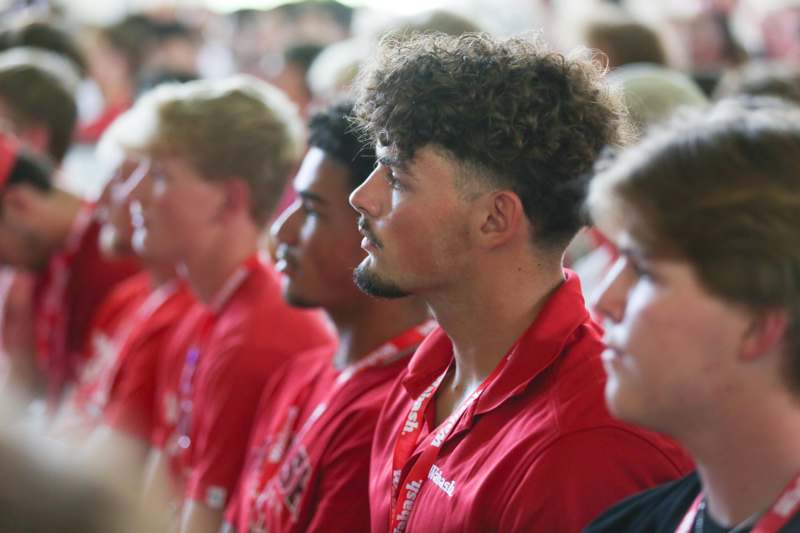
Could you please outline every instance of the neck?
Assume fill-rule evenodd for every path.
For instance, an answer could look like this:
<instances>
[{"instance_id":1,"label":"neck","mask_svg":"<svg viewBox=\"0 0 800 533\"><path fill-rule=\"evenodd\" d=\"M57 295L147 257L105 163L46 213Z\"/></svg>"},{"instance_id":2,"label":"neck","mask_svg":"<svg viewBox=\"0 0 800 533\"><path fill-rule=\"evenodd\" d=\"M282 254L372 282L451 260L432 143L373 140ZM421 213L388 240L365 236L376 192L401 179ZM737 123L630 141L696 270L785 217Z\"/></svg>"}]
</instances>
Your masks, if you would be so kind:
<instances>
[{"instance_id":1,"label":"neck","mask_svg":"<svg viewBox=\"0 0 800 533\"><path fill-rule=\"evenodd\" d=\"M383 343L430 318L426 305L421 300L412 297L393 300L384 300L358 296L361 300L357 307L346 310L325 310L335 327L339 341L337 350L333 358L334 365L338 370L353 364L364 358Z\"/></svg>"},{"instance_id":2,"label":"neck","mask_svg":"<svg viewBox=\"0 0 800 533\"><path fill-rule=\"evenodd\" d=\"M207 240L204 249L193 255L184 259L181 265L181 271L192 290L199 300L206 304L211 303L228 279L243 262L258 250L258 234L257 229L254 225L244 222L233 228L221 229L216 237Z\"/></svg>"},{"instance_id":3,"label":"neck","mask_svg":"<svg viewBox=\"0 0 800 533\"><path fill-rule=\"evenodd\" d=\"M744 521L750 516L767 510L778 498L784 488L800 471L800 453L796 444L800 441L800 412L796 399L784 392L762 394L741 395L747 400L730 402L725 406L724 413L717 413L713 422L687 436L679 438L695 459L710 513L722 526L731 527ZM782 390L783 386L775 384Z\"/></svg>"},{"instance_id":4,"label":"neck","mask_svg":"<svg viewBox=\"0 0 800 533\"><path fill-rule=\"evenodd\" d=\"M481 276L476 276L467 283L459 282L457 288L433 295L425 295L432 313L453 343L455 365L454 372L444 385L454 390L471 391L484 381L532 322L550 295L563 281L563 274L560 263L545 269L528 259L527 264L521 261L514 263L498 263L499 268ZM508 264L516 265L513 269L507 268Z\"/></svg>"}]
</instances>

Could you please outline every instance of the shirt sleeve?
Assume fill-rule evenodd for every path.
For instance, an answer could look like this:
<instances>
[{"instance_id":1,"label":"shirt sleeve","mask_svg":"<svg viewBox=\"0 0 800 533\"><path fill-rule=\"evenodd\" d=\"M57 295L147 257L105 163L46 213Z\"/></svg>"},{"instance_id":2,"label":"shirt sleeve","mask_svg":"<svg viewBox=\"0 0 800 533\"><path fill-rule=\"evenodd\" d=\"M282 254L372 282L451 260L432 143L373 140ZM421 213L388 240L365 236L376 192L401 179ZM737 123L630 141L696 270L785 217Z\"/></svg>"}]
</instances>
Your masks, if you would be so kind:
<instances>
[{"instance_id":1,"label":"shirt sleeve","mask_svg":"<svg viewBox=\"0 0 800 533\"><path fill-rule=\"evenodd\" d=\"M337 429L338 438L329 444L329 459L324 462L320 479L313 495L318 503L306 530L310 532L354 532L370 530L369 493L368 489L370 454L374 424L378 413L365 411L348 418L348 423Z\"/></svg>"},{"instance_id":2,"label":"shirt sleeve","mask_svg":"<svg viewBox=\"0 0 800 533\"><path fill-rule=\"evenodd\" d=\"M641 435L618 427L603 427L572 433L556 440L541 454L534 459L526 473L503 504L504 511L500 523L500 531L557 531L567 533L581 531L587 524L604 510L628 496L682 476L687 473L663 451Z\"/></svg>"},{"instance_id":3,"label":"shirt sleeve","mask_svg":"<svg viewBox=\"0 0 800 533\"><path fill-rule=\"evenodd\" d=\"M250 503L244 495L244 486L249 466L249 462L253 460L255 451L264 437L265 425L265 420L275 412L270 410L272 400L286 382L287 370L292 366L287 364L271 374L262 390L257 410L248 441L247 450L242 470L242 474L237 481L236 485L225 512L225 521L237 527L243 516L242 506Z\"/></svg>"},{"instance_id":4,"label":"shirt sleeve","mask_svg":"<svg viewBox=\"0 0 800 533\"><path fill-rule=\"evenodd\" d=\"M131 349L125 356L124 366L112 388L104 413L106 423L112 427L145 441L149 440L154 429L156 416L156 387L158 358L164 347L167 328L163 328L131 345Z\"/></svg>"},{"instance_id":5,"label":"shirt sleeve","mask_svg":"<svg viewBox=\"0 0 800 533\"><path fill-rule=\"evenodd\" d=\"M212 508L219 509L223 508L238 480L244 461L257 405L270 368L260 364L260 359L249 352L255 348L245 344L226 350L210 350L216 360L205 378L201 389L196 394L194 424L192 431L192 452L189 477L187 481L185 498L202 502Z\"/></svg>"}]
</instances>

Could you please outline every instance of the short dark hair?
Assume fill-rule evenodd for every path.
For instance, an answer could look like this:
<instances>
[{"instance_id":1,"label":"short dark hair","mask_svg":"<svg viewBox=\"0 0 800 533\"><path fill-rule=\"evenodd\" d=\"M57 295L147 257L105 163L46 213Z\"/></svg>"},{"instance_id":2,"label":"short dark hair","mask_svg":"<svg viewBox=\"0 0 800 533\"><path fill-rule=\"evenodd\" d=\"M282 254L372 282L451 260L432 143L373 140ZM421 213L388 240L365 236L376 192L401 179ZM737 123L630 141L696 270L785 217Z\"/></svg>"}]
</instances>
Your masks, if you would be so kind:
<instances>
[{"instance_id":1,"label":"short dark hair","mask_svg":"<svg viewBox=\"0 0 800 533\"><path fill-rule=\"evenodd\" d=\"M773 308L785 308L791 320L786 340L790 350L788 383L800 395L800 222L800 110L777 99L750 98L722 101L706 113L676 118L673 123L653 132L639 144L620 154L597 174L591 185L588 206L596 223L606 231L628 230L649 256L684 260L690 264L707 290L725 301L759 312Z\"/></svg>"},{"instance_id":2,"label":"short dark hair","mask_svg":"<svg viewBox=\"0 0 800 533\"><path fill-rule=\"evenodd\" d=\"M78 45L70 34L56 26L47 22L35 21L18 28L6 30L0 34L0 50L5 50L16 47L28 47L41 49L55 53L71 61L77 71L81 76L85 76L87 72L87 65L86 60Z\"/></svg>"},{"instance_id":3,"label":"short dark hair","mask_svg":"<svg viewBox=\"0 0 800 533\"><path fill-rule=\"evenodd\" d=\"M342 101L320 112L314 113L309 122L309 146L320 148L325 153L348 169L350 176L349 184L352 191L358 187L375 168L375 153L373 147L363 142L357 128L354 124L353 101Z\"/></svg>"},{"instance_id":4,"label":"short dark hair","mask_svg":"<svg viewBox=\"0 0 800 533\"><path fill-rule=\"evenodd\" d=\"M589 46L600 49L607 54L611 68L634 63L648 63L660 65L666 65L667 61L666 54L659 35L651 28L643 24L633 21L597 21L587 24L586 35Z\"/></svg>"},{"instance_id":5,"label":"short dark hair","mask_svg":"<svg viewBox=\"0 0 800 533\"><path fill-rule=\"evenodd\" d=\"M772 96L786 99L800 105L800 68L786 63L756 61L727 72L722 78L716 88L714 96L718 99L733 96Z\"/></svg>"},{"instance_id":6,"label":"short dark hair","mask_svg":"<svg viewBox=\"0 0 800 533\"><path fill-rule=\"evenodd\" d=\"M509 188L521 198L527 216L533 224L536 244L545 247L564 247L582 225L581 207L585 190L585 178L604 146L622 144L627 119L623 102L603 81L604 69L590 58L572 57L549 51L540 40L521 37L499 40L484 34L449 36L442 34L415 34L404 36L393 35L383 40L372 63L364 68L357 82L356 117L370 139L393 149L402 161L412 159L417 149L432 144L465 165L465 175L488 179L491 186Z\"/></svg>"},{"instance_id":7,"label":"short dark hair","mask_svg":"<svg viewBox=\"0 0 800 533\"><path fill-rule=\"evenodd\" d=\"M116 50L125 58L132 76L136 77L141 69L148 54L152 52L156 38L156 24L147 16L139 14L132 14L111 25L99 29L100 35Z\"/></svg>"},{"instance_id":8,"label":"short dark hair","mask_svg":"<svg viewBox=\"0 0 800 533\"><path fill-rule=\"evenodd\" d=\"M77 106L74 97L64 84L52 74L32 64L21 64L0 69L0 98L6 105L12 121L20 127L28 127L35 124L46 125L50 133L48 153L55 163L60 163L64 157L72 142L73 134L77 119Z\"/></svg>"},{"instance_id":9,"label":"short dark hair","mask_svg":"<svg viewBox=\"0 0 800 533\"><path fill-rule=\"evenodd\" d=\"M52 179L53 167L45 160L26 151L21 151L18 154L6 181L3 185L3 189L18 185L28 185L41 191L48 192L52 189Z\"/></svg>"}]
</instances>

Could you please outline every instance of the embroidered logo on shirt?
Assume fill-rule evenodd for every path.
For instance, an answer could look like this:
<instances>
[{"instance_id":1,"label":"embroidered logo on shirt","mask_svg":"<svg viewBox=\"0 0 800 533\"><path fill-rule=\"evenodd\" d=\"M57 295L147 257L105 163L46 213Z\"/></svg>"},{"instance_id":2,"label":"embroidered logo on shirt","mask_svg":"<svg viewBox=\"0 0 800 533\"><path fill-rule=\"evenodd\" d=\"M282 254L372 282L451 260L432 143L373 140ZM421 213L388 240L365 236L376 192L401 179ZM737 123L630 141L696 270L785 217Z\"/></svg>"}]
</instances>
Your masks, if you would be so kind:
<instances>
[{"instance_id":1,"label":"embroidered logo on shirt","mask_svg":"<svg viewBox=\"0 0 800 533\"><path fill-rule=\"evenodd\" d=\"M286 459L280 469L277 478L277 483L282 494L283 503L290 513L293 521L297 521L299 507L310 477L311 467L305 447L301 445L296 448L296 452Z\"/></svg>"},{"instance_id":2,"label":"embroidered logo on shirt","mask_svg":"<svg viewBox=\"0 0 800 533\"><path fill-rule=\"evenodd\" d=\"M435 485L450 497L452 497L455 489L455 481L453 480L448 481L444 476L440 468L434 464L429 471L428 475L428 479L432 481Z\"/></svg>"}]
</instances>

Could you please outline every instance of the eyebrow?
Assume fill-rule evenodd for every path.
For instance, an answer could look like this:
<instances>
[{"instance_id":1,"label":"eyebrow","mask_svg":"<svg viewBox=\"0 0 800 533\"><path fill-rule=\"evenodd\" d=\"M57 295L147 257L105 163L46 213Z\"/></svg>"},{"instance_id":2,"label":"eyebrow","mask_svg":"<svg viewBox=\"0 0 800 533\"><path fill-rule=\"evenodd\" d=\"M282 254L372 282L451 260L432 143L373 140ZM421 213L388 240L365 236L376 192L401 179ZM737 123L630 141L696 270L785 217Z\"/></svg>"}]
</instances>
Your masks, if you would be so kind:
<instances>
[{"instance_id":1,"label":"eyebrow","mask_svg":"<svg viewBox=\"0 0 800 533\"><path fill-rule=\"evenodd\" d=\"M408 166L407 162L399 158L386 155L382 155L377 158L377 160L381 165L385 166L394 167L399 169L404 172L408 172Z\"/></svg>"},{"instance_id":2,"label":"eyebrow","mask_svg":"<svg viewBox=\"0 0 800 533\"><path fill-rule=\"evenodd\" d=\"M298 196L305 200L309 200L317 203L323 205L327 205L327 202L320 196L314 193L305 190L303 191L298 191Z\"/></svg>"}]
</instances>

